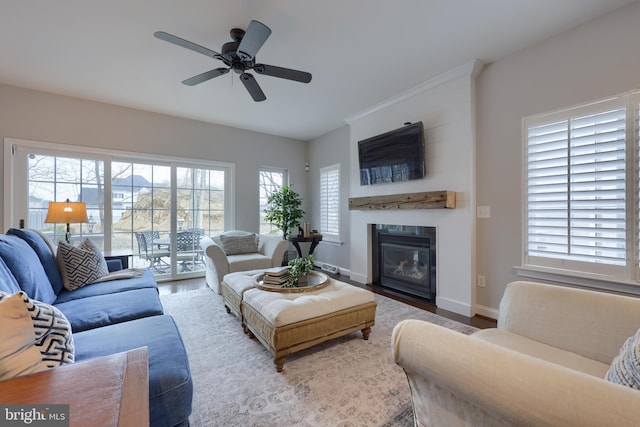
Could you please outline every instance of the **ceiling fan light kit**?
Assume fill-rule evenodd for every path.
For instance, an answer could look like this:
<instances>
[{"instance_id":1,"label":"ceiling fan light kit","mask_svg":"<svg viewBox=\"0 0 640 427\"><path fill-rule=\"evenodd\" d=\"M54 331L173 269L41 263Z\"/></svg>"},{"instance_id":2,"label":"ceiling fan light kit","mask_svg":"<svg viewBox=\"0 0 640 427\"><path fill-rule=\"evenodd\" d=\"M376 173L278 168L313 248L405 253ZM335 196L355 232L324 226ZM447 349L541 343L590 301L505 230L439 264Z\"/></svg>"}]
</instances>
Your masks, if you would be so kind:
<instances>
[{"instance_id":1,"label":"ceiling fan light kit","mask_svg":"<svg viewBox=\"0 0 640 427\"><path fill-rule=\"evenodd\" d=\"M184 39L162 31L154 32L155 37L223 62L227 67L216 68L186 79L181 82L188 86L194 86L225 74L232 70L239 75L240 80L255 102L265 101L266 97L253 75L247 71L252 70L259 74L305 83L309 83L313 76L307 72L265 64L256 63L256 54L271 34L270 28L258 21L252 19L246 31L236 28L231 29L230 34L233 41L225 43L219 53Z\"/></svg>"}]
</instances>

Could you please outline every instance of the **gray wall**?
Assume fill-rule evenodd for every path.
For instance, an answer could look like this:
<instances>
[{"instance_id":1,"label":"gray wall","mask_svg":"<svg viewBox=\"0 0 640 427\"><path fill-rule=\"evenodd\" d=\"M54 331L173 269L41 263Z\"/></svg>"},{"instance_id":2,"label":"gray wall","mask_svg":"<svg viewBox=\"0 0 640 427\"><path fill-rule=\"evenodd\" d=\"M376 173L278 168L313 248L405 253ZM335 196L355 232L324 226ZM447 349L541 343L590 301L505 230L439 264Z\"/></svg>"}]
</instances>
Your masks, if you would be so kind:
<instances>
[{"instance_id":1,"label":"gray wall","mask_svg":"<svg viewBox=\"0 0 640 427\"><path fill-rule=\"evenodd\" d=\"M616 94L640 87L640 57L637 52L640 38L640 3L636 2L630 5L562 34L488 65L477 79L477 204L491 206L491 218L477 220L477 273L486 276L486 288L477 288L476 303L481 306L497 308L506 284L510 281L519 279L512 268L521 264L522 242L522 152L521 121L523 117L574 105Z\"/></svg>"},{"instance_id":2,"label":"gray wall","mask_svg":"<svg viewBox=\"0 0 640 427\"><path fill-rule=\"evenodd\" d=\"M486 276L486 288L476 288L475 302L480 308L497 309L506 284L516 278L513 267L520 264L522 248L522 154L521 121L523 117L604 97L640 87L640 58L637 54L637 41L640 37L640 2L630 5L555 37L487 65L477 78L476 157L477 205L491 206L491 218L476 220L476 257L477 273ZM313 198L319 168L340 161L343 166L343 215L348 215L348 126L342 127L309 143L252 132L4 85L0 85L0 136L94 147L106 147L128 151L231 162L236 166L236 208L236 228L257 230L258 218L257 169L261 166L281 167L290 170L290 181L303 197L310 222L317 219L316 203ZM345 245L340 247L321 246L317 249L318 259L346 268L350 265L348 241L345 237ZM304 160L310 160L310 172L304 172ZM2 204L0 211L0 220L4 223Z\"/></svg>"},{"instance_id":3,"label":"gray wall","mask_svg":"<svg viewBox=\"0 0 640 427\"><path fill-rule=\"evenodd\" d=\"M258 232L259 220L258 169L261 165L288 169L291 181L306 203L304 162L307 156L307 142L175 117L5 85L0 85L0 136L63 144L112 149L138 153L149 153L175 157L236 163L235 190L235 228ZM0 223L7 225L4 216L4 193L0 199ZM4 192L4 172L0 184L0 191Z\"/></svg>"},{"instance_id":4,"label":"gray wall","mask_svg":"<svg viewBox=\"0 0 640 427\"><path fill-rule=\"evenodd\" d=\"M316 196L319 191L319 169L325 167L340 164L340 230L341 244L321 242L314 252L316 260L338 266L343 274L348 272L350 268L349 241L349 211L348 204L350 183L349 170L349 147L350 139L349 127L346 125L309 142L308 160L310 164L310 170L307 177L307 193L313 202L308 215L312 228L318 228L320 219L319 202Z\"/></svg>"}]
</instances>

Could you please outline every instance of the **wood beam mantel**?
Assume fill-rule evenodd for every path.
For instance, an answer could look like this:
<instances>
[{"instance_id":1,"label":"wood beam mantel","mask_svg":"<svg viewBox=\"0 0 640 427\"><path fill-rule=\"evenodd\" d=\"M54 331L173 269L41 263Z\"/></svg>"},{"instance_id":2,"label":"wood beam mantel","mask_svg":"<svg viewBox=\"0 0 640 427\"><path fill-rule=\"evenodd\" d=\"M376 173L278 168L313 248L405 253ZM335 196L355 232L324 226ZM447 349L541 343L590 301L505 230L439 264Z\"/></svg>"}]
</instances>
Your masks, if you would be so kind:
<instances>
[{"instance_id":1,"label":"wood beam mantel","mask_svg":"<svg viewBox=\"0 0 640 427\"><path fill-rule=\"evenodd\" d=\"M431 209L456 208L456 193L452 191L432 191L426 192L398 194L379 196L349 198L349 210L379 210L402 209Z\"/></svg>"}]
</instances>

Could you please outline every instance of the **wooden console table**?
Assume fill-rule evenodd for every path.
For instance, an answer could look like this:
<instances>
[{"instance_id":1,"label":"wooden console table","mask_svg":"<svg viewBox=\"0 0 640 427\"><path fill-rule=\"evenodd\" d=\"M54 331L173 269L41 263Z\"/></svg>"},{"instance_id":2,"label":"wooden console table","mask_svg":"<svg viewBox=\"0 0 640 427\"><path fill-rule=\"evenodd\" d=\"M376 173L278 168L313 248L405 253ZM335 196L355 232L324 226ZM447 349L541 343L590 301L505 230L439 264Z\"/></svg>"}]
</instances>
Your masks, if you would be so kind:
<instances>
[{"instance_id":1,"label":"wooden console table","mask_svg":"<svg viewBox=\"0 0 640 427\"><path fill-rule=\"evenodd\" d=\"M312 255L314 250L319 243L322 239L322 235L313 235L315 236L306 237L292 236L287 239L292 242L297 251L299 257L303 257L299 242L311 242L308 255Z\"/></svg>"},{"instance_id":2,"label":"wooden console table","mask_svg":"<svg viewBox=\"0 0 640 427\"><path fill-rule=\"evenodd\" d=\"M33 405L50 404L69 404L69 426L124 427L149 426L149 396L147 351L145 347L125 352L58 367L44 371L0 382L0 403Z\"/></svg>"}]
</instances>

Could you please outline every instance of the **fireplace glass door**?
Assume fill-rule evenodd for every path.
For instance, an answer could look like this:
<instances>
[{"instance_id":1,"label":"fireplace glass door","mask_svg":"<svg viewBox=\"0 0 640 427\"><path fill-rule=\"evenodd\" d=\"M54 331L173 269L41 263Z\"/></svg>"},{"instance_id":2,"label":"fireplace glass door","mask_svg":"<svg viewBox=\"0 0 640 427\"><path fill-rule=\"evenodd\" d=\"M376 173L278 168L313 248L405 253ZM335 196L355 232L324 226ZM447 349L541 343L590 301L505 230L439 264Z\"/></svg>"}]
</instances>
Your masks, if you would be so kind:
<instances>
[{"instance_id":1,"label":"fireplace glass door","mask_svg":"<svg viewBox=\"0 0 640 427\"><path fill-rule=\"evenodd\" d=\"M435 231L433 227L412 227L408 230L393 228L376 228L374 235L374 264L373 268L374 276L373 286L381 287L394 292L399 292L408 296L430 303L435 303ZM420 229L433 229L433 234L427 230Z\"/></svg>"}]
</instances>

